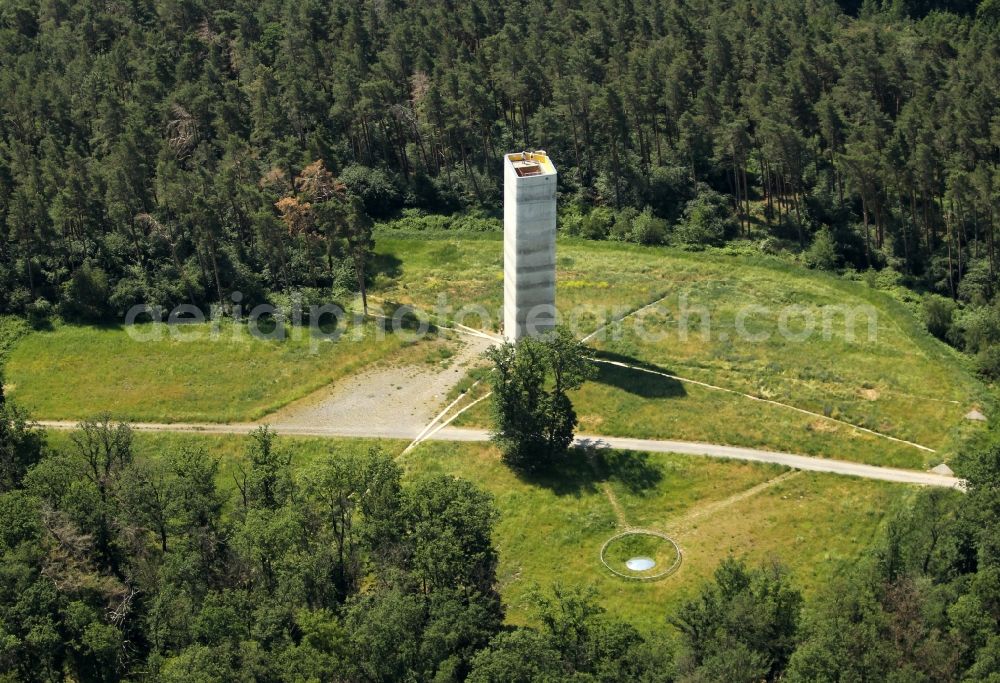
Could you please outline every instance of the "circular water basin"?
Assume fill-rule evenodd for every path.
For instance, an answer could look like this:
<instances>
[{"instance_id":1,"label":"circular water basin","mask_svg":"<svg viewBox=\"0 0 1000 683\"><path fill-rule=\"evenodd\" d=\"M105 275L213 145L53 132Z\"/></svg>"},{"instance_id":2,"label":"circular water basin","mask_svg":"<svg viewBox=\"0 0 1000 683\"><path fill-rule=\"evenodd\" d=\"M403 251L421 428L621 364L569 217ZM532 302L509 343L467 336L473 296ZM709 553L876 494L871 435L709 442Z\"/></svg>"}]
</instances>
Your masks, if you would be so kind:
<instances>
[{"instance_id":1,"label":"circular water basin","mask_svg":"<svg viewBox=\"0 0 1000 683\"><path fill-rule=\"evenodd\" d=\"M670 575L678 569L682 559L681 550L677 543L667 535L659 531L648 529L627 528L605 541L600 552L601 561L607 569L621 578L648 581L660 579Z\"/></svg>"},{"instance_id":2,"label":"circular water basin","mask_svg":"<svg viewBox=\"0 0 1000 683\"><path fill-rule=\"evenodd\" d=\"M652 558L644 556L639 556L628 559L625 564L627 568L632 571L646 571L651 569L656 566L656 562Z\"/></svg>"}]
</instances>

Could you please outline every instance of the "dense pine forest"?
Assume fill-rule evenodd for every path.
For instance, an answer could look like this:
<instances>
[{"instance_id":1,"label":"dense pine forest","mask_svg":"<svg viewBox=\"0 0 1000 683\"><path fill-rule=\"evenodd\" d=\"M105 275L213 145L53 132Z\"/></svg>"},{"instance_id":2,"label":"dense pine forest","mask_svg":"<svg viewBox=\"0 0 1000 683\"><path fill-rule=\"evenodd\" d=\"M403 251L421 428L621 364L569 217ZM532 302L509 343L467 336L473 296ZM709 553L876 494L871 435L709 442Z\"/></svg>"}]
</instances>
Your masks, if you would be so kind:
<instances>
[{"instance_id":1,"label":"dense pine forest","mask_svg":"<svg viewBox=\"0 0 1000 683\"><path fill-rule=\"evenodd\" d=\"M420 220L421 213L497 214L500 158L504 151L545 146L559 164L563 231L588 237L700 246L747 239L766 251L793 252L815 267L881 271L930 297L926 304L929 327L941 337L980 356L983 371L996 373L1000 359L983 356L1000 334L994 299L1000 207L1000 4L985 2L776 2L656 0L540 0L524 3L471 2L130 0L115 2L6 2L0 14L0 311L90 319L117 317L132 304L225 303L234 289L255 301L289 288L364 288L372 219Z\"/></svg>"}]
</instances>

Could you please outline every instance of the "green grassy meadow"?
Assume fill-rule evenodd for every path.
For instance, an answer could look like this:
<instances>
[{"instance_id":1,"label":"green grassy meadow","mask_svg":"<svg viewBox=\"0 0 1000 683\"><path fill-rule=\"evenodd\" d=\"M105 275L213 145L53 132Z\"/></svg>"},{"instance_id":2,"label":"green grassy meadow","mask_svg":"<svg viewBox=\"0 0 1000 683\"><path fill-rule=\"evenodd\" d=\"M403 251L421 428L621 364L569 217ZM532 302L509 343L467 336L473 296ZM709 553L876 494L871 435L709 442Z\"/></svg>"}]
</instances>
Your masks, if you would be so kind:
<instances>
[{"instance_id":1,"label":"green grassy meadow","mask_svg":"<svg viewBox=\"0 0 1000 683\"><path fill-rule=\"evenodd\" d=\"M10 351L5 371L5 391L39 419L81 419L106 411L117 418L153 422L226 422L255 420L303 396L364 367L380 361L420 362L428 352L428 344L408 342L400 336L379 333L373 324L366 324L361 331L348 330L337 342L311 340L308 329L289 330L285 341L255 339L244 326L223 322L217 338L213 340L209 323L186 325L183 332L190 340L173 339L165 332L155 341L135 341L121 328L56 324L53 330L33 332L22 337Z\"/></svg>"},{"instance_id":2,"label":"green grassy meadow","mask_svg":"<svg viewBox=\"0 0 1000 683\"><path fill-rule=\"evenodd\" d=\"M664 614L695 593L721 560L731 554L758 563L780 559L791 571L797 582L808 594L861 555L873 539L886 511L912 490L906 487L822 474L798 473L742 500L737 499L748 490L780 478L786 471L774 466L664 454L606 452L597 467L580 461L553 480L524 481L505 468L492 446L425 442L403 459L408 473L441 472L465 478L492 492L502 515L494 538L500 554L499 579L511 622L529 621L528 598L532 592L556 582L595 587L603 607L645 629L662 627ZM599 563L600 547L621 528L603 487L610 487L630 526L653 528L674 536L685 555L676 574L657 582L631 582L614 576Z\"/></svg>"},{"instance_id":3,"label":"green grassy meadow","mask_svg":"<svg viewBox=\"0 0 1000 683\"><path fill-rule=\"evenodd\" d=\"M588 343L603 357L781 402L817 413L811 416L741 396L611 365L602 365L598 377L573 395L581 432L647 438L670 438L755 447L919 469L948 459L976 427L961 419L965 412L985 401L983 386L969 374L960 355L931 337L908 307L865 283L807 270L767 256L745 256L560 238L557 255L557 305L581 338L609 320L661 299L660 303L609 327ZM308 338L273 343L231 333L234 327L226 323L219 340L134 342L120 329L57 324L52 331L29 332L11 323L1 350L7 355L6 390L40 419L78 419L103 411L137 421L234 421L259 419L284 405L374 362L421 362L427 345L409 344L389 334L377 340L370 325L361 339L319 344L318 353L310 353ZM496 327L502 302L502 247L499 234L399 233L384 229L377 233L372 301L410 304L477 327ZM815 321L815 333L798 342L776 334L785 305L795 307L785 321L792 333L801 332L808 315ZM485 401L459 418L457 425L488 426L488 406ZM854 429L845 422L935 449L932 453ZM742 306L754 305L744 323L756 340L740 340L736 327ZM860 311L851 330L843 314L828 306L848 306ZM478 305L490 314L489 322L460 309ZM700 311L709 313L711 330L703 337ZM687 309L688 335L680 333ZM869 339L868 318L873 322L874 336Z\"/></svg>"},{"instance_id":4,"label":"green grassy meadow","mask_svg":"<svg viewBox=\"0 0 1000 683\"><path fill-rule=\"evenodd\" d=\"M587 456L579 453L558 475L525 481L502 464L496 450L488 444L425 442L399 460L408 479L443 473L463 478L492 493L500 515L493 540L499 552L498 580L510 623L531 622L530 595L555 583L593 587L602 606L647 631L664 627L664 616L709 580L718 562L731 554L758 563L780 560L807 595L856 560L868 548L886 513L915 490L905 486L823 474L793 473L776 466L676 455L603 451ZM623 529L607 494L609 488L630 526L657 529L673 536L683 551L682 565L674 575L655 582L632 582L610 574L599 561L600 548L606 540ZM135 443L138 458L166 458L183 447L202 447L220 459L219 486L232 491L231 504L236 501L232 475L245 449L247 436L136 432ZM407 444L402 441L282 437L277 444L291 451L293 468L302 468L318 458L366 452L374 446L397 456ZM69 447L69 433L48 431L49 444L56 448Z\"/></svg>"},{"instance_id":5,"label":"green grassy meadow","mask_svg":"<svg viewBox=\"0 0 1000 683\"><path fill-rule=\"evenodd\" d=\"M614 319L664 297L660 303L608 328L589 342L603 357L777 401L817 413L814 417L742 397L619 367L603 365L596 381L587 383L574 397L582 431L621 436L685 439L780 450L894 466L920 468L947 460L970 428L961 417L985 399L983 386L970 375L961 356L929 335L909 308L865 283L807 270L776 259L567 239L557 246L557 307L580 337L600 328L601 321ZM498 235L457 236L436 234L403 236L382 234L377 242L384 270L377 278L379 296L434 311L443 292L449 302L478 305L495 312L502 304L502 255ZM460 417L458 425L487 426L489 411L484 403ZM929 447L935 454L864 432L821 415ZM477 327L477 317L468 316L464 324ZM752 340L737 335L739 322ZM783 323L792 339L777 333ZM701 325L706 316L710 325L706 336ZM687 335L680 332L686 317ZM805 335L811 319L813 333Z\"/></svg>"}]
</instances>

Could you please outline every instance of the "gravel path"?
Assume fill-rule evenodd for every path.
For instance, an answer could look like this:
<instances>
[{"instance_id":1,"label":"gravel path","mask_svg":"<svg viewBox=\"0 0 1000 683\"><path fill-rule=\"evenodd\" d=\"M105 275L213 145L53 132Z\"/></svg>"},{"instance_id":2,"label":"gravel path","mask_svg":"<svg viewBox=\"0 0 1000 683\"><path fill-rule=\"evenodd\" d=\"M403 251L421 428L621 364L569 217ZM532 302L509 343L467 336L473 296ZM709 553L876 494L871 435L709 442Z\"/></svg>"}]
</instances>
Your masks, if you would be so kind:
<instances>
[{"instance_id":1,"label":"gravel path","mask_svg":"<svg viewBox=\"0 0 1000 683\"><path fill-rule=\"evenodd\" d=\"M961 479L928 472L870 465L848 461L739 447L691 442L663 440L655 440L618 437L579 435L576 440L582 444L602 446L625 450L632 450L648 452L664 452L778 464L799 470L832 473L871 479L928 486L938 486L961 489L964 485Z\"/></svg>"},{"instance_id":2,"label":"gravel path","mask_svg":"<svg viewBox=\"0 0 1000 683\"><path fill-rule=\"evenodd\" d=\"M671 453L777 464L799 470L829 473L906 484L963 489L964 481L955 477L923 471L874 466L855 462L739 447L683 441L655 440L589 435L579 435L576 440L577 445L592 447L607 447L624 450ZM272 423L278 434L330 437L356 437L398 439L414 439L424 427L390 426L379 429L359 427L322 427ZM257 428L257 424L132 423L132 428L141 431L170 431L208 433L246 434ZM431 435L428 440L481 442L489 439L487 430L447 427ZM75 429L78 423L63 421L39 421L40 426L59 429Z\"/></svg>"}]
</instances>

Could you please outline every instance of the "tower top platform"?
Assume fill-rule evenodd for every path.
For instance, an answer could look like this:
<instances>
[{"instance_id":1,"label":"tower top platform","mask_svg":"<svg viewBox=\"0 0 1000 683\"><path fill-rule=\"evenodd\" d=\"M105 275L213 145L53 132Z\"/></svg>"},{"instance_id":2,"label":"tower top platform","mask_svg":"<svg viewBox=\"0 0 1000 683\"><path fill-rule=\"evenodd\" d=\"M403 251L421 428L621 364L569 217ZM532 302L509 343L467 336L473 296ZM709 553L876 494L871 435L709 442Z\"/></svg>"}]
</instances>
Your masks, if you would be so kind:
<instances>
[{"instance_id":1,"label":"tower top platform","mask_svg":"<svg viewBox=\"0 0 1000 683\"><path fill-rule=\"evenodd\" d=\"M526 152L512 153L505 155L505 162L511 166L518 177L526 177L556 175L556 170L544 149L531 152Z\"/></svg>"}]
</instances>

